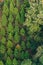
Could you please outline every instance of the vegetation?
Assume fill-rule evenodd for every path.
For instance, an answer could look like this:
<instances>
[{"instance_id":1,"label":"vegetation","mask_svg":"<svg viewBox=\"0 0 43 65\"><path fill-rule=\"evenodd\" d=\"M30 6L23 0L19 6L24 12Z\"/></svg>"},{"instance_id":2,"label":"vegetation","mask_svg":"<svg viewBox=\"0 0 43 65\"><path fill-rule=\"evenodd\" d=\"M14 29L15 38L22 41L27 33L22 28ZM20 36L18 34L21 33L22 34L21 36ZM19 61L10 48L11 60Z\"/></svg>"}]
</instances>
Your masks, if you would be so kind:
<instances>
[{"instance_id":1,"label":"vegetation","mask_svg":"<svg viewBox=\"0 0 43 65\"><path fill-rule=\"evenodd\" d=\"M43 0L3 0L5 1L1 0L0 0L0 4L2 4L3 1L3 7L1 8L2 10L1 9L2 13L2 18L0 24L0 65L43 65Z\"/></svg>"}]
</instances>

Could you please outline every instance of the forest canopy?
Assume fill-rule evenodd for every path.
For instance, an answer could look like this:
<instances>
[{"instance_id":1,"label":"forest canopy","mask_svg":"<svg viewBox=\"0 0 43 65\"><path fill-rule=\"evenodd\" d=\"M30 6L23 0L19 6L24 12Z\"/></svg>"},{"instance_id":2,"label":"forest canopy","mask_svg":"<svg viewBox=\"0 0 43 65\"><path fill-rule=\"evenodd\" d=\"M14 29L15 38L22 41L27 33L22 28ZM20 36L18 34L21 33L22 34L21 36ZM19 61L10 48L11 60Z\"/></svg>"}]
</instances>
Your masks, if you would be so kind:
<instances>
[{"instance_id":1,"label":"forest canopy","mask_svg":"<svg viewBox=\"0 0 43 65\"><path fill-rule=\"evenodd\" d=\"M0 7L0 12L2 12L0 15L0 65L43 65L43 0L0 0L0 4L1 8ZM1 15L2 13L2 17Z\"/></svg>"}]
</instances>

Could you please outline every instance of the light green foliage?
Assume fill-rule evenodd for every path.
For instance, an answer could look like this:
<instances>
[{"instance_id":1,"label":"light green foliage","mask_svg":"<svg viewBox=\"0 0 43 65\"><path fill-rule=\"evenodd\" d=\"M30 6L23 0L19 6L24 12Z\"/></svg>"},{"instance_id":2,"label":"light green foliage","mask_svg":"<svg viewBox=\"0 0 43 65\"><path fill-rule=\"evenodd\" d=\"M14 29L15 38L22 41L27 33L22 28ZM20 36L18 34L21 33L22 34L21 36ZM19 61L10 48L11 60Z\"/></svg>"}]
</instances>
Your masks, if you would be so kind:
<instances>
[{"instance_id":1,"label":"light green foliage","mask_svg":"<svg viewBox=\"0 0 43 65\"><path fill-rule=\"evenodd\" d=\"M2 61L0 61L0 65L4 65Z\"/></svg>"},{"instance_id":2,"label":"light green foliage","mask_svg":"<svg viewBox=\"0 0 43 65\"><path fill-rule=\"evenodd\" d=\"M13 61L13 65L18 65L18 61L14 58Z\"/></svg>"},{"instance_id":3,"label":"light green foliage","mask_svg":"<svg viewBox=\"0 0 43 65\"><path fill-rule=\"evenodd\" d=\"M25 30L23 28L20 30L20 33L23 37L25 34Z\"/></svg>"},{"instance_id":4,"label":"light green foliage","mask_svg":"<svg viewBox=\"0 0 43 65\"><path fill-rule=\"evenodd\" d=\"M8 27L7 29L9 33L13 33L13 28L12 23L9 22Z\"/></svg>"},{"instance_id":5,"label":"light green foliage","mask_svg":"<svg viewBox=\"0 0 43 65\"><path fill-rule=\"evenodd\" d=\"M20 37L18 33L16 32L14 36L14 42L17 43L20 41Z\"/></svg>"},{"instance_id":6,"label":"light green foliage","mask_svg":"<svg viewBox=\"0 0 43 65\"><path fill-rule=\"evenodd\" d=\"M20 4L20 0L16 0L16 5L18 8Z\"/></svg>"},{"instance_id":7,"label":"light green foliage","mask_svg":"<svg viewBox=\"0 0 43 65\"><path fill-rule=\"evenodd\" d=\"M5 29L2 27L0 31L0 35L5 36Z\"/></svg>"},{"instance_id":8,"label":"light green foliage","mask_svg":"<svg viewBox=\"0 0 43 65\"><path fill-rule=\"evenodd\" d=\"M32 24L29 29L29 33L34 34L36 32L40 31L40 29L39 25L35 24Z\"/></svg>"},{"instance_id":9,"label":"light green foliage","mask_svg":"<svg viewBox=\"0 0 43 65\"><path fill-rule=\"evenodd\" d=\"M27 8L26 11L27 12L25 16L26 16L26 19L24 23L24 26L27 26L28 30L28 32L27 32L29 36L33 39L38 42L41 42L39 41L43 38L40 37L40 33L38 32L41 32L41 28L39 23L38 23L40 19L38 17L37 19L38 12L39 12L37 8L38 8L38 5L35 6L35 4L32 6L31 4L30 8ZM31 13L31 11L32 11L32 12ZM40 21L40 23L41 23L41 22Z\"/></svg>"},{"instance_id":10,"label":"light green foliage","mask_svg":"<svg viewBox=\"0 0 43 65\"><path fill-rule=\"evenodd\" d=\"M19 27L17 23L14 29L15 34L16 32L19 33Z\"/></svg>"},{"instance_id":11,"label":"light green foliage","mask_svg":"<svg viewBox=\"0 0 43 65\"><path fill-rule=\"evenodd\" d=\"M37 49L37 53L35 54L34 59L36 59L40 57L41 55L42 53L43 55L43 46L39 46Z\"/></svg>"},{"instance_id":12,"label":"light green foliage","mask_svg":"<svg viewBox=\"0 0 43 65\"><path fill-rule=\"evenodd\" d=\"M3 54L5 53L5 49L6 50L4 45L1 45L0 48L0 53Z\"/></svg>"},{"instance_id":13,"label":"light green foliage","mask_svg":"<svg viewBox=\"0 0 43 65\"><path fill-rule=\"evenodd\" d=\"M9 56L8 58L7 56L6 65L12 65L12 61Z\"/></svg>"},{"instance_id":14,"label":"light green foliage","mask_svg":"<svg viewBox=\"0 0 43 65\"><path fill-rule=\"evenodd\" d=\"M5 4L9 5L10 1L11 0L5 0L4 3L7 3Z\"/></svg>"},{"instance_id":15,"label":"light green foliage","mask_svg":"<svg viewBox=\"0 0 43 65\"><path fill-rule=\"evenodd\" d=\"M3 26L7 26L7 18L4 13L2 16L2 23L1 21L2 25Z\"/></svg>"},{"instance_id":16,"label":"light green foliage","mask_svg":"<svg viewBox=\"0 0 43 65\"><path fill-rule=\"evenodd\" d=\"M7 5L5 4L7 3L4 3L3 10L3 15L4 13L7 17L8 16L9 10Z\"/></svg>"},{"instance_id":17,"label":"light green foliage","mask_svg":"<svg viewBox=\"0 0 43 65\"><path fill-rule=\"evenodd\" d=\"M11 56L13 52L11 48L8 48L7 53L8 56Z\"/></svg>"},{"instance_id":18,"label":"light green foliage","mask_svg":"<svg viewBox=\"0 0 43 65\"><path fill-rule=\"evenodd\" d=\"M12 1L10 3L10 14L13 15L14 15L14 7Z\"/></svg>"},{"instance_id":19,"label":"light green foliage","mask_svg":"<svg viewBox=\"0 0 43 65\"><path fill-rule=\"evenodd\" d=\"M12 48L13 46L13 45L12 41L8 40L7 44L7 48Z\"/></svg>"},{"instance_id":20,"label":"light green foliage","mask_svg":"<svg viewBox=\"0 0 43 65\"><path fill-rule=\"evenodd\" d=\"M16 22L19 22L20 24L20 16L19 11L16 16Z\"/></svg>"},{"instance_id":21,"label":"light green foliage","mask_svg":"<svg viewBox=\"0 0 43 65\"><path fill-rule=\"evenodd\" d=\"M2 37L1 42L2 44L6 44L6 38L4 37Z\"/></svg>"},{"instance_id":22,"label":"light green foliage","mask_svg":"<svg viewBox=\"0 0 43 65\"><path fill-rule=\"evenodd\" d=\"M32 65L32 61L29 59L25 60L20 64L23 65Z\"/></svg>"},{"instance_id":23,"label":"light green foliage","mask_svg":"<svg viewBox=\"0 0 43 65\"><path fill-rule=\"evenodd\" d=\"M15 6L14 10L14 14L17 15L18 14L18 10Z\"/></svg>"},{"instance_id":24,"label":"light green foliage","mask_svg":"<svg viewBox=\"0 0 43 65\"><path fill-rule=\"evenodd\" d=\"M8 35L8 39L11 40L12 40L13 36L12 33L9 33Z\"/></svg>"},{"instance_id":25,"label":"light green foliage","mask_svg":"<svg viewBox=\"0 0 43 65\"><path fill-rule=\"evenodd\" d=\"M13 18L14 19L12 15L13 14L10 14L8 20L10 21L8 22L13 22Z\"/></svg>"}]
</instances>

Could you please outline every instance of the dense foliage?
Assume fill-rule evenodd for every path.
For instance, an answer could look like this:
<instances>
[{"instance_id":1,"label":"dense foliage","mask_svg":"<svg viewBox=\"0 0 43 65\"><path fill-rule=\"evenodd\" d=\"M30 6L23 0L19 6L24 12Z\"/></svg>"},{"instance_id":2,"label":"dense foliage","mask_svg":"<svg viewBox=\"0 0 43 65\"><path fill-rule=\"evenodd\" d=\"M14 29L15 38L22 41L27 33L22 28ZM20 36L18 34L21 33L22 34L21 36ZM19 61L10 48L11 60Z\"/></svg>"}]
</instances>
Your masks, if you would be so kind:
<instances>
[{"instance_id":1,"label":"dense foliage","mask_svg":"<svg viewBox=\"0 0 43 65\"><path fill-rule=\"evenodd\" d=\"M0 23L1 24L0 27L0 65L43 65L43 0L4 0L3 4L2 13L2 21Z\"/></svg>"}]
</instances>

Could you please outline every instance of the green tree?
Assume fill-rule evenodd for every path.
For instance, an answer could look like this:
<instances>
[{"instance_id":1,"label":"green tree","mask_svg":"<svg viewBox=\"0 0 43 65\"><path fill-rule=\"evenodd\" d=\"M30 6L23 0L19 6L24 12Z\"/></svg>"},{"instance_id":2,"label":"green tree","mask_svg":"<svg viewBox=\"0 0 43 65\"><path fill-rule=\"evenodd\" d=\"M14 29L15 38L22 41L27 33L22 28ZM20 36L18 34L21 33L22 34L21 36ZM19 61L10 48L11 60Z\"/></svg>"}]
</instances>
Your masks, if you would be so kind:
<instances>
[{"instance_id":1,"label":"green tree","mask_svg":"<svg viewBox=\"0 0 43 65\"><path fill-rule=\"evenodd\" d=\"M12 65L12 61L9 56L8 58L7 56L6 65Z\"/></svg>"},{"instance_id":2,"label":"green tree","mask_svg":"<svg viewBox=\"0 0 43 65\"><path fill-rule=\"evenodd\" d=\"M14 18L13 18L12 14L10 14L8 20L10 21L8 22L13 22Z\"/></svg>"},{"instance_id":3,"label":"green tree","mask_svg":"<svg viewBox=\"0 0 43 65\"><path fill-rule=\"evenodd\" d=\"M12 40L13 36L12 33L9 33L8 35L8 39L11 40Z\"/></svg>"},{"instance_id":4,"label":"green tree","mask_svg":"<svg viewBox=\"0 0 43 65\"><path fill-rule=\"evenodd\" d=\"M25 51L24 57L25 59L29 58L29 55L28 51Z\"/></svg>"},{"instance_id":5,"label":"green tree","mask_svg":"<svg viewBox=\"0 0 43 65\"><path fill-rule=\"evenodd\" d=\"M27 41L26 47L29 48L31 47L31 45L29 41Z\"/></svg>"},{"instance_id":6,"label":"green tree","mask_svg":"<svg viewBox=\"0 0 43 65\"><path fill-rule=\"evenodd\" d=\"M8 40L7 44L7 48L12 48L13 46L13 45L12 41Z\"/></svg>"},{"instance_id":7,"label":"green tree","mask_svg":"<svg viewBox=\"0 0 43 65\"><path fill-rule=\"evenodd\" d=\"M14 36L14 42L17 43L20 41L20 37L18 33L16 32Z\"/></svg>"},{"instance_id":8,"label":"green tree","mask_svg":"<svg viewBox=\"0 0 43 65\"><path fill-rule=\"evenodd\" d=\"M22 51L21 54L20 58L23 59L24 59L25 55L24 51Z\"/></svg>"},{"instance_id":9,"label":"green tree","mask_svg":"<svg viewBox=\"0 0 43 65\"><path fill-rule=\"evenodd\" d=\"M17 33L15 32L19 33L19 28L18 24L15 23L15 24L14 32Z\"/></svg>"},{"instance_id":10,"label":"green tree","mask_svg":"<svg viewBox=\"0 0 43 65\"><path fill-rule=\"evenodd\" d=\"M16 48L14 50L14 54L15 58L19 59L18 58L20 59L21 57L20 58L21 54L21 50Z\"/></svg>"},{"instance_id":11,"label":"green tree","mask_svg":"<svg viewBox=\"0 0 43 65\"><path fill-rule=\"evenodd\" d=\"M7 53L7 55L11 57L13 52L11 48L8 48Z\"/></svg>"},{"instance_id":12,"label":"green tree","mask_svg":"<svg viewBox=\"0 0 43 65\"><path fill-rule=\"evenodd\" d=\"M4 3L3 10L3 15L4 13L7 17L9 13L9 11L8 7L6 3Z\"/></svg>"},{"instance_id":13,"label":"green tree","mask_svg":"<svg viewBox=\"0 0 43 65\"><path fill-rule=\"evenodd\" d=\"M30 5L28 0L24 0L24 5L25 7L29 7Z\"/></svg>"},{"instance_id":14,"label":"green tree","mask_svg":"<svg viewBox=\"0 0 43 65\"><path fill-rule=\"evenodd\" d=\"M39 59L39 60L43 65L43 54Z\"/></svg>"},{"instance_id":15,"label":"green tree","mask_svg":"<svg viewBox=\"0 0 43 65\"><path fill-rule=\"evenodd\" d=\"M6 33L4 28L2 27L1 26L0 34L1 36L5 36L5 32Z\"/></svg>"},{"instance_id":16,"label":"green tree","mask_svg":"<svg viewBox=\"0 0 43 65\"><path fill-rule=\"evenodd\" d=\"M0 65L4 65L5 64L1 61L0 60Z\"/></svg>"},{"instance_id":17,"label":"green tree","mask_svg":"<svg viewBox=\"0 0 43 65\"><path fill-rule=\"evenodd\" d=\"M23 28L20 30L20 33L23 37L25 34L25 30Z\"/></svg>"},{"instance_id":18,"label":"green tree","mask_svg":"<svg viewBox=\"0 0 43 65\"><path fill-rule=\"evenodd\" d=\"M13 15L14 15L14 6L11 0L10 5L10 14Z\"/></svg>"},{"instance_id":19,"label":"green tree","mask_svg":"<svg viewBox=\"0 0 43 65\"><path fill-rule=\"evenodd\" d=\"M34 59L36 59L40 57L43 53L43 46L38 46L37 51L38 52L34 55Z\"/></svg>"},{"instance_id":20,"label":"green tree","mask_svg":"<svg viewBox=\"0 0 43 65\"><path fill-rule=\"evenodd\" d=\"M23 23L25 19L25 12L24 5L21 5L20 17L20 21L22 22L19 23Z\"/></svg>"},{"instance_id":21,"label":"green tree","mask_svg":"<svg viewBox=\"0 0 43 65\"><path fill-rule=\"evenodd\" d=\"M18 65L18 62L15 57L13 60L13 65Z\"/></svg>"},{"instance_id":22,"label":"green tree","mask_svg":"<svg viewBox=\"0 0 43 65\"><path fill-rule=\"evenodd\" d=\"M7 21L8 23L6 15L4 13L2 16L2 23L1 21L2 25L3 26L7 26Z\"/></svg>"},{"instance_id":23,"label":"green tree","mask_svg":"<svg viewBox=\"0 0 43 65\"><path fill-rule=\"evenodd\" d=\"M18 8L16 6L14 9L14 14L17 15L18 13Z\"/></svg>"},{"instance_id":24,"label":"green tree","mask_svg":"<svg viewBox=\"0 0 43 65\"><path fill-rule=\"evenodd\" d=\"M1 45L0 48L0 53L3 54L4 54L6 50L4 45Z\"/></svg>"},{"instance_id":25,"label":"green tree","mask_svg":"<svg viewBox=\"0 0 43 65\"><path fill-rule=\"evenodd\" d=\"M11 22L9 22L7 30L9 33L13 33L13 26Z\"/></svg>"},{"instance_id":26,"label":"green tree","mask_svg":"<svg viewBox=\"0 0 43 65\"><path fill-rule=\"evenodd\" d=\"M32 61L29 59L22 61L21 65L32 65Z\"/></svg>"},{"instance_id":27,"label":"green tree","mask_svg":"<svg viewBox=\"0 0 43 65\"><path fill-rule=\"evenodd\" d=\"M2 37L1 42L2 44L6 44L6 38L4 37Z\"/></svg>"},{"instance_id":28,"label":"green tree","mask_svg":"<svg viewBox=\"0 0 43 65\"><path fill-rule=\"evenodd\" d=\"M24 41L23 42L22 40L21 45L22 50L25 50L26 49L26 45Z\"/></svg>"}]
</instances>

